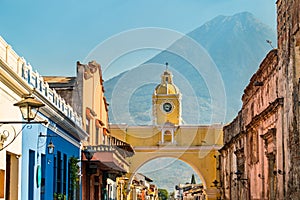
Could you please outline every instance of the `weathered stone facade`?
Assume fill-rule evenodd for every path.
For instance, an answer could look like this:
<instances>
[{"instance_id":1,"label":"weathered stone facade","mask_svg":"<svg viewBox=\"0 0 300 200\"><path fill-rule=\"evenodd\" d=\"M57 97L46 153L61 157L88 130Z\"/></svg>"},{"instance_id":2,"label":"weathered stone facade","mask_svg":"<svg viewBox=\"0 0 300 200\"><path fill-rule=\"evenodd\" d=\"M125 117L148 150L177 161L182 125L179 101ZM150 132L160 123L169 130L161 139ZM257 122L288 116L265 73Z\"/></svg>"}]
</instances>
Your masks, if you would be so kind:
<instances>
[{"instance_id":1,"label":"weathered stone facade","mask_svg":"<svg viewBox=\"0 0 300 200\"><path fill-rule=\"evenodd\" d=\"M220 172L221 194L224 199L299 199L300 195L300 169L299 126L300 122L299 105L300 51L300 0L278 0L277 3L278 14L277 18L278 24L278 49L270 52L263 61L258 70L251 79L249 84L246 88L242 97L243 105L237 117L228 125L224 127L224 147L220 150L221 156Z\"/></svg>"},{"instance_id":2,"label":"weathered stone facade","mask_svg":"<svg viewBox=\"0 0 300 200\"><path fill-rule=\"evenodd\" d=\"M281 85L280 91L284 99L284 133L287 140L287 147L288 156L285 160L286 164L286 178L287 184L285 188L287 192L286 199L299 199L300 195L300 163L299 132L299 89L300 67L300 31L299 27L300 23L300 0L278 0L277 5L278 15L277 19L278 23L278 50L280 71L281 81L280 79Z\"/></svg>"},{"instance_id":3,"label":"weathered stone facade","mask_svg":"<svg viewBox=\"0 0 300 200\"><path fill-rule=\"evenodd\" d=\"M242 109L232 123L224 127L224 147L220 150L221 156L221 172L222 194L225 199L275 199L278 197L283 197L283 191L275 189L283 185L283 177L276 174L275 171L283 171L282 161L283 151L280 137L282 130L281 122L283 114L282 107L283 99L279 96L278 87L278 70L277 65L278 63L277 50L272 50L266 57L261 64L258 71L254 74L245 90L242 98L243 102ZM240 178L236 172L240 172Z\"/></svg>"}]
</instances>

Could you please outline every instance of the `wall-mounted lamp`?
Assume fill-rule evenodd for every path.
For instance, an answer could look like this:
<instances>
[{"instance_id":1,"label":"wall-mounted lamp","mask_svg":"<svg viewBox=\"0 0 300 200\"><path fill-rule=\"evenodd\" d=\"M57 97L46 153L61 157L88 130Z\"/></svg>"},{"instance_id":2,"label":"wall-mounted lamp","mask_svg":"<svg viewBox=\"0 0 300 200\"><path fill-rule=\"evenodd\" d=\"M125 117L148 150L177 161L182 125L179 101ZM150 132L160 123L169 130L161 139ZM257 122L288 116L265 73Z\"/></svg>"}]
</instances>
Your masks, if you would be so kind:
<instances>
[{"instance_id":1,"label":"wall-mounted lamp","mask_svg":"<svg viewBox=\"0 0 300 200\"><path fill-rule=\"evenodd\" d=\"M87 160L90 161L92 158L95 152L94 150L90 149L85 149L81 152L83 152Z\"/></svg>"},{"instance_id":2,"label":"wall-mounted lamp","mask_svg":"<svg viewBox=\"0 0 300 200\"><path fill-rule=\"evenodd\" d=\"M16 103L12 105L17 106L18 106L21 112L22 116L25 121L0 121L0 127L1 127L5 124L26 124L24 125L31 124L45 124L49 123L45 120L46 121L33 121L35 118L38 112L41 107L45 106L43 103L37 100L29 94L25 94L27 95L23 95L23 99ZM0 151L2 150L11 144L19 134L22 130L23 130L24 126L20 131L19 133L16 133L15 129L12 130L14 134L13 139L5 146L4 147L4 142L6 141L10 134L10 130L4 130L0 132Z\"/></svg>"},{"instance_id":3,"label":"wall-mounted lamp","mask_svg":"<svg viewBox=\"0 0 300 200\"><path fill-rule=\"evenodd\" d=\"M48 154L53 154L54 152L55 146L52 141L52 137L57 137L54 135L46 135L48 134L44 135L41 133L40 132L39 137L50 137L51 138L49 144L47 146Z\"/></svg>"},{"instance_id":4,"label":"wall-mounted lamp","mask_svg":"<svg viewBox=\"0 0 300 200\"><path fill-rule=\"evenodd\" d=\"M20 110L22 115L23 119L27 121L23 122L25 121L0 121L0 124L13 124L24 123L28 124L41 123L45 124L49 123L45 120L46 121L33 121L35 118L38 112L41 107L45 106L46 105L37 100L29 94L25 94L27 95L23 95L23 99L20 101L12 105L19 107Z\"/></svg>"},{"instance_id":5,"label":"wall-mounted lamp","mask_svg":"<svg viewBox=\"0 0 300 200\"><path fill-rule=\"evenodd\" d=\"M48 145L47 144L48 154L53 154L54 153L54 149L55 147L52 141L51 139Z\"/></svg>"},{"instance_id":6,"label":"wall-mounted lamp","mask_svg":"<svg viewBox=\"0 0 300 200\"><path fill-rule=\"evenodd\" d=\"M248 180L247 178L242 178L243 172L242 172L239 170L237 170L234 174L237 176L234 180L241 182L245 187L246 185L246 184Z\"/></svg>"},{"instance_id":7,"label":"wall-mounted lamp","mask_svg":"<svg viewBox=\"0 0 300 200\"><path fill-rule=\"evenodd\" d=\"M29 94L23 96L24 99L14 104L14 106L18 106L21 112L24 119L28 122L34 120L39 110L39 108L44 106L46 105L37 100ZM41 122L44 123L46 122Z\"/></svg>"},{"instance_id":8,"label":"wall-mounted lamp","mask_svg":"<svg viewBox=\"0 0 300 200\"><path fill-rule=\"evenodd\" d=\"M218 188L219 186L219 181L215 180L212 182L213 186L211 187L214 187Z\"/></svg>"},{"instance_id":9,"label":"wall-mounted lamp","mask_svg":"<svg viewBox=\"0 0 300 200\"><path fill-rule=\"evenodd\" d=\"M89 170L90 170L90 162L95 152L94 150L87 148L82 151L85 156L85 157L88 161L88 165L86 167L86 177L87 175L86 182L86 199L89 200L90 200L90 176L91 174Z\"/></svg>"}]
</instances>

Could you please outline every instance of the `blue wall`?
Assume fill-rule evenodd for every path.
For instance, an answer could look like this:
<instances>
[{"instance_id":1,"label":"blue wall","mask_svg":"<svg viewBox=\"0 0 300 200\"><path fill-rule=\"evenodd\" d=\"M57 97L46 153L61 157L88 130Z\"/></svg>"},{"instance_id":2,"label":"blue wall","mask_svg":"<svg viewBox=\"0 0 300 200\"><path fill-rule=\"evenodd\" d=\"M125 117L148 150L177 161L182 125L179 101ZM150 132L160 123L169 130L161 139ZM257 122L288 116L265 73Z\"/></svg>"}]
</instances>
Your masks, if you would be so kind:
<instances>
[{"instance_id":1,"label":"blue wall","mask_svg":"<svg viewBox=\"0 0 300 200\"><path fill-rule=\"evenodd\" d=\"M29 200L34 199L39 199L40 190L37 186L35 178L36 176L35 174L37 165L41 165L41 158L40 154L45 153L46 147L46 138L38 138L40 132L45 133L46 129L43 125L37 124L32 125L25 125L22 134L22 166L21 195L21 199ZM33 168L29 164L33 162L34 163ZM30 158L34 159L30 163Z\"/></svg>"},{"instance_id":2,"label":"blue wall","mask_svg":"<svg viewBox=\"0 0 300 200\"><path fill-rule=\"evenodd\" d=\"M79 146L80 142L73 139L66 139L60 136L55 132L40 124L35 124L28 127L25 127L22 134L22 162L21 199L28 200L34 199L35 200L41 200L43 199L48 200L53 199L54 192L57 191L68 194L68 177L68 162L71 156L72 157L80 158L80 150ZM54 154L48 154L47 150L47 146L49 143L51 139L54 145L55 145ZM57 170L61 168L61 189L56 188L59 183L57 181L59 176ZM38 186L39 181L37 181L39 174L38 176L37 169L40 165L41 179L40 186ZM58 167L58 158L61 154L61 167ZM64 135L69 135L57 126L57 129L64 133ZM30 163L34 163L34 169L28 167ZM47 135L49 137L39 137L40 133L43 135ZM29 156L29 152L31 152L31 156ZM33 194L29 194L31 190ZM76 144L71 144L71 141ZM65 177L62 173L65 172Z\"/></svg>"}]
</instances>

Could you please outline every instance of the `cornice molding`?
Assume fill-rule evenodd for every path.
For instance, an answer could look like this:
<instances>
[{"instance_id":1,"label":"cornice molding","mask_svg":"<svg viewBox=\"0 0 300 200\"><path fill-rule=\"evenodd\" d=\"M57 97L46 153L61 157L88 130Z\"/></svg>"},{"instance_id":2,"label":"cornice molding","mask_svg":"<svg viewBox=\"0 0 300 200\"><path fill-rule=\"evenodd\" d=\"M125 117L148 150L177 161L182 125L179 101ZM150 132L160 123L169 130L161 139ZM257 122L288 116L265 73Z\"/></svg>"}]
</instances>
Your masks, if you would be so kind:
<instances>
[{"instance_id":1,"label":"cornice molding","mask_svg":"<svg viewBox=\"0 0 300 200\"><path fill-rule=\"evenodd\" d=\"M10 89L17 95L21 98L22 95L30 93L36 97L46 105L45 107L41 108L40 112L46 117L52 120L71 134L71 135L80 140L82 140L86 139L88 135L82 128L77 125L67 117L44 97L39 93L33 90L32 86L31 86L11 68L10 68L6 62L1 59L0 60L0 80ZM64 121L64 123L61 122Z\"/></svg>"}]
</instances>

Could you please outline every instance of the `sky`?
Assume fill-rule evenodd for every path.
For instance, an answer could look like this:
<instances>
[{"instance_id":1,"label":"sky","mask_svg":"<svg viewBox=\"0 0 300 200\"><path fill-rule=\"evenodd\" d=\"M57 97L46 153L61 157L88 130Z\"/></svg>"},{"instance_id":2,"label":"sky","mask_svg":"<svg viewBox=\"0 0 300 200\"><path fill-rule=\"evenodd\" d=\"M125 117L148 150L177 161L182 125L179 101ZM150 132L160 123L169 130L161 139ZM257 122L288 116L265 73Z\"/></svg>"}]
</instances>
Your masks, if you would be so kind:
<instances>
[{"instance_id":1,"label":"sky","mask_svg":"<svg viewBox=\"0 0 300 200\"><path fill-rule=\"evenodd\" d=\"M48 1L28 0L24 1L18 0L0 0L0 34L6 42L10 44L17 54L23 57L42 75L75 76L76 72L76 61L84 62L88 56L98 46L117 35L133 30L149 27L166 29L178 32L184 34L189 32L202 25L208 21L219 15L231 15L245 11L251 12L256 17L264 23L275 29L276 27L276 0L153 0L149 1L143 0L92 0L82 1L70 0L60 1L56 0ZM150 52L136 55L129 55L127 59L120 59L115 64L122 65L125 69L127 65L137 65L154 55L158 51L147 51ZM108 75L104 74L104 79L107 79L119 73L121 69L117 68ZM164 45L167 47L171 41ZM97 60L100 64L102 60Z\"/></svg>"},{"instance_id":2,"label":"sky","mask_svg":"<svg viewBox=\"0 0 300 200\"><path fill-rule=\"evenodd\" d=\"M127 32L131 36L129 41L133 43L135 38L140 39L137 34L142 32L144 38L152 39L156 46L160 45L161 49L148 49L141 44L140 48L144 51L133 51L123 55L116 56L112 63L105 62L105 57L97 61L104 69L109 67L104 65L111 65L117 67L110 67L108 71L103 71L104 81L127 69L138 65L150 58L164 48L166 48L180 36L189 32L199 27L208 21L219 15L229 16L240 12L249 11L258 19L272 28L276 30L276 0L147 0L88 0L84 1L68 0L54 0L50 1L38 0L0 0L0 35L16 52L20 56L24 57L41 76L76 76L76 61L87 62L91 54L101 52L106 55L107 52L115 52L126 42ZM153 37L152 30L158 30L158 36ZM164 37L159 37L160 31L164 33ZM97 47L102 47L100 51L96 51ZM113 40L114 46L109 46Z\"/></svg>"}]
</instances>

